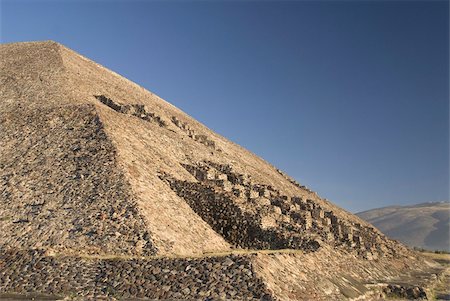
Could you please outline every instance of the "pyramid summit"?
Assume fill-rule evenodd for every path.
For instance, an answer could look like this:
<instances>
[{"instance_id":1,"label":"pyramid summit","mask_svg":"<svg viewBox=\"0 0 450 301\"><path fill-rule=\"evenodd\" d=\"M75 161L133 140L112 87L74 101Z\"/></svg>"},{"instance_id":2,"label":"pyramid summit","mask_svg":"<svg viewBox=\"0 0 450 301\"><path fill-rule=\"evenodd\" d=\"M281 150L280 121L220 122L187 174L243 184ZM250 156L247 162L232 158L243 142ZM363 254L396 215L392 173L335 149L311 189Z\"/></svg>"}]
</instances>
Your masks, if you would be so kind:
<instances>
[{"instance_id":1,"label":"pyramid summit","mask_svg":"<svg viewBox=\"0 0 450 301\"><path fill-rule=\"evenodd\" d=\"M395 241L390 240L369 224L331 203L252 153L220 136L161 98L117 74L54 41L6 44L0 46L0 97L2 105L0 109L0 294L46 294L64 296L125 298L225 300L338 300L382 293L383 287L374 293L372 284L409 274L424 273L439 267ZM419 286L412 293L419 297L426 292Z\"/></svg>"}]
</instances>

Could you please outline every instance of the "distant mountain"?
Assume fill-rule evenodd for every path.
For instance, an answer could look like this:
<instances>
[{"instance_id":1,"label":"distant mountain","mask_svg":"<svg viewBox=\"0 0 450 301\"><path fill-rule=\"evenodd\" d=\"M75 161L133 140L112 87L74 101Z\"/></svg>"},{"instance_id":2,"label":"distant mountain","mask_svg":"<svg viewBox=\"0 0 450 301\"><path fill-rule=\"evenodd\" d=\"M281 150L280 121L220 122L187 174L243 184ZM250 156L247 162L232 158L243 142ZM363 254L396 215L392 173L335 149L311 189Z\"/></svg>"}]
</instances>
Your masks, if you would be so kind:
<instances>
[{"instance_id":1,"label":"distant mountain","mask_svg":"<svg viewBox=\"0 0 450 301\"><path fill-rule=\"evenodd\" d=\"M430 202L415 205L405 206L394 206L379 208L357 213L359 217L371 223L382 232L391 238L396 239L412 247L419 247L432 250L450 250L449 236L450 220L450 202Z\"/></svg>"}]
</instances>

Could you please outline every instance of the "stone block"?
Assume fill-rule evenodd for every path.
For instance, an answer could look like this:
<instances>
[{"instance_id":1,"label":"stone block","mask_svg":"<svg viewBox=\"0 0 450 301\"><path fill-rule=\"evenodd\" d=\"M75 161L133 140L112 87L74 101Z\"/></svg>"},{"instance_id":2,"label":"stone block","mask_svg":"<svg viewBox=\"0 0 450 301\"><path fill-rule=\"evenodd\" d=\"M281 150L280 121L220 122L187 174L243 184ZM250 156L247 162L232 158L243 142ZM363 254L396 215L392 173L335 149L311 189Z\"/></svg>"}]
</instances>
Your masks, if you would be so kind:
<instances>
[{"instance_id":1,"label":"stone block","mask_svg":"<svg viewBox=\"0 0 450 301\"><path fill-rule=\"evenodd\" d=\"M304 218L304 225L306 230L310 229L312 226L312 222L313 222L311 217L310 215L306 215L302 218Z\"/></svg>"},{"instance_id":2,"label":"stone block","mask_svg":"<svg viewBox=\"0 0 450 301\"><path fill-rule=\"evenodd\" d=\"M332 225L331 224L331 219L327 217L323 218L322 221L323 225L328 226Z\"/></svg>"},{"instance_id":3,"label":"stone block","mask_svg":"<svg viewBox=\"0 0 450 301\"><path fill-rule=\"evenodd\" d=\"M362 244L362 238L360 236L356 235L354 236L353 237L353 242L357 243L358 244Z\"/></svg>"},{"instance_id":4,"label":"stone block","mask_svg":"<svg viewBox=\"0 0 450 301\"><path fill-rule=\"evenodd\" d=\"M280 207L276 206L271 206L274 208L272 208L274 213L278 215L281 215L282 213L282 211Z\"/></svg>"},{"instance_id":5,"label":"stone block","mask_svg":"<svg viewBox=\"0 0 450 301\"><path fill-rule=\"evenodd\" d=\"M282 222L286 223L290 223L291 221L291 219L289 215L282 215L281 218Z\"/></svg>"},{"instance_id":6,"label":"stone block","mask_svg":"<svg viewBox=\"0 0 450 301\"><path fill-rule=\"evenodd\" d=\"M295 204L291 204L289 210L290 211L298 211L300 210L300 206Z\"/></svg>"},{"instance_id":7,"label":"stone block","mask_svg":"<svg viewBox=\"0 0 450 301\"><path fill-rule=\"evenodd\" d=\"M225 174L216 174L216 179L222 180L226 180L226 181L228 180L228 176Z\"/></svg>"},{"instance_id":8,"label":"stone block","mask_svg":"<svg viewBox=\"0 0 450 301\"><path fill-rule=\"evenodd\" d=\"M291 200L293 203L300 206L303 202L301 197L292 197Z\"/></svg>"},{"instance_id":9,"label":"stone block","mask_svg":"<svg viewBox=\"0 0 450 301\"><path fill-rule=\"evenodd\" d=\"M264 229L273 228L277 227L277 225L276 221L273 217L269 216L263 216L261 219L261 227Z\"/></svg>"},{"instance_id":10,"label":"stone block","mask_svg":"<svg viewBox=\"0 0 450 301\"><path fill-rule=\"evenodd\" d=\"M344 239L346 239L346 240L351 242L352 240L353 242L353 234L351 233L345 233L344 235Z\"/></svg>"},{"instance_id":11,"label":"stone block","mask_svg":"<svg viewBox=\"0 0 450 301\"><path fill-rule=\"evenodd\" d=\"M353 227L352 229L351 225L346 224L342 224L341 226L343 234L353 234Z\"/></svg>"},{"instance_id":12,"label":"stone block","mask_svg":"<svg viewBox=\"0 0 450 301\"><path fill-rule=\"evenodd\" d=\"M256 199L258 204L262 206L271 206L271 203L269 199L262 197L260 197Z\"/></svg>"},{"instance_id":13,"label":"stone block","mask_svg":"<svg viewBox=\"0 0 450 301\"><path fill-rule=\"evenodd\" d=\"M334 236L332 232L326 232L325 235L326 240L330 241L334 240Z\"/></svg>"},{"instance_id":14,"label":"stone block","mask_svg":"<svg viewBox=\"0 0 450 301\"><path fill-rule=\"evenodd\" d=\"M267 189L263 187L259 189L259 196L269 198L270 196L270 191Z\"/></svg>"},{"instance_id":15,"label":"stone block","mask_svg":"<svg viewBox=\"0 0 450 301\"><path fill-rule=\"evenodd\" d=\"M223 179L219 179L218 176L217 172L211 169L210 169L204 172L204 178L207 180L214 180L216 179L221 180Z\"/></svg>"},{"instance_id":16,"label":"stone block","mask_svg":"<svg viewBox=\"0 0 450 301\"><path fill-rule=\"evenodd\" d=\"M233 187L232 183L226 180L223 180L222 184L222 188L226 191L228 192L232 192L233 191Z\"/></svg>"},{"instance_id":17,"label":"stone block","mask_svg":"<svg viewBox=\"0 0 450 301\"><path fill-rule=\"evenodd\" d=\"M306 218L312 219L311 212L309 211L302 211L302 215Z\"/></svg>"},{"instance_id":18,"label":"stone block","mask_svg":"<svg viewBox=\"0 0 450 301\"><path fill-rule=\"evenodd\" d=\"M256 198L260 196L258 191L256 190L250 189L248 195L248 197L254 199L252 198Z\"/></svg>"},{"instance_id":19,"label":"stone block","mask_svg":"<svg viewBox=\"0 0 450 301\"><path fill-rule=\"evenodd\" d=\"M370 261L371 261L375 259L372 252L368 251L364 253L364 258Z\"/></svg>"},{"instance_id":20,"label":"stone block","mask_svg":"<svg viewBox=\"0 0 450 301\"><path fill-rule=\"evenodd\" d=\"M313 209L312 213L312 217L315 219L323 219L324 217L324 211L320 209L316 209L318 208L314 209Z\"/></svg>"}]
</instances>

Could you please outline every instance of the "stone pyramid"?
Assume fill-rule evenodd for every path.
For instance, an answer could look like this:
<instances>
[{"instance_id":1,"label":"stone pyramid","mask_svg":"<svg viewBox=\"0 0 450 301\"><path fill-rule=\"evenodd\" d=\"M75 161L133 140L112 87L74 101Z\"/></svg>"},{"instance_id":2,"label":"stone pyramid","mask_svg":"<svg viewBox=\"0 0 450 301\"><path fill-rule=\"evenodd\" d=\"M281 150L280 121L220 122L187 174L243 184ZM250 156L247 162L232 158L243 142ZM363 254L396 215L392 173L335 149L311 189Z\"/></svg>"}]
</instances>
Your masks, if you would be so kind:
<instances>
[{"instance_id":1,"label":"stone pyramid","mask_svg":"<svg viewBox=\"0 0 450 301\"><path fill-rule=\"evenodd\" d=\"M47 295L76 298L128 298L204 300L335 300L377 295L381 292L370 288L377 283L407 274L412 275L430 267L422 258L399 243L388 239L372 226L328 201L255 155L215 133L161 98L115 73L57 43L49 41L0 45L0 81L0 294Z\"/></svg>"}]
</instances>

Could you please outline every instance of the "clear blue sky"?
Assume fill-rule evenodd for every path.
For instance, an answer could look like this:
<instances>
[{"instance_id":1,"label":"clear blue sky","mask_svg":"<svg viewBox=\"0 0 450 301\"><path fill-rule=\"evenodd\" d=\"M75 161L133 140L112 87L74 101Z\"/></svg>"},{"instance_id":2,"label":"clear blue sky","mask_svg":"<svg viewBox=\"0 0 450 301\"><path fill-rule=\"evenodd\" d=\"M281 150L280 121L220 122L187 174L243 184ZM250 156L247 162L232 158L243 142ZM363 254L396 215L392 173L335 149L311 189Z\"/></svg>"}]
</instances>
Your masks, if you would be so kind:
<instances>
[{"instance_id":1,"label":"clear blue sky","mask_svg":"<svg viewBox=\"0 0 450 301\"><path fill-rule=\"evenodd\" d=\"M449 199L449 1L439 1L187 1L1 1L1 43L36 40L55 40L123 75L162 97L221 134L254 152L337 204L352 211L395 204L408 204Z\"/></svg>"}]
</instances>

